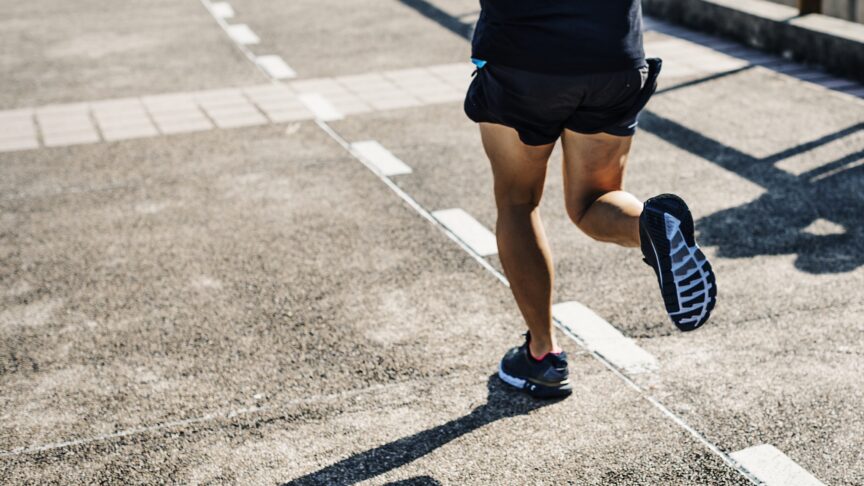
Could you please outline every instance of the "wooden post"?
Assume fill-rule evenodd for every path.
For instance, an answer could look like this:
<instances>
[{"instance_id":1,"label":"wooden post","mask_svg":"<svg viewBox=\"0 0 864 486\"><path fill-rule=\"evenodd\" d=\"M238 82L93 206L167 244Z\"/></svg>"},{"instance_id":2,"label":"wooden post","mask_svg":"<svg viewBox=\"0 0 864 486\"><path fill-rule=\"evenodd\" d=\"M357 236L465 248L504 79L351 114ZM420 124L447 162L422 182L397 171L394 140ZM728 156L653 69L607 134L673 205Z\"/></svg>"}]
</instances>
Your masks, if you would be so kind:
<instances>
[{"instance_id":1,"label":"wooden post","mask_svg":"<svg viewBox=\"0 0 864 486\"><path fill-rule=\"evenodd\" d=\"M822 0L798 0L798 7L800 15L805 15L813 13L821 13L822 9Z\"/></svg>"}]
</instances>

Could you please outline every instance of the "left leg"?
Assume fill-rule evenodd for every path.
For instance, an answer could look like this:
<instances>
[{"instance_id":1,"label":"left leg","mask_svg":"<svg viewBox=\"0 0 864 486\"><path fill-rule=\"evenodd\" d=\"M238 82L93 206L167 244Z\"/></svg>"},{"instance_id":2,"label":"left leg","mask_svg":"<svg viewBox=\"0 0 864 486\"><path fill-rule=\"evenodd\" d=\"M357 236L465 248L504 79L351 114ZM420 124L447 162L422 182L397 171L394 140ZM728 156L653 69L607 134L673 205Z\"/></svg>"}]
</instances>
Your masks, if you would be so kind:
<instances>
[{"instance_id":1,"label":"left leg","mask_svg":"<svg viewBox=\"0 0 864 486\"><path fill-rule=\"evenodd\" d=\"M616 136L603 133L586 135L565 129L562 139L564 154L563 172L566 209L572 221L586 234L599 241L610 242L629 247L640 246L639 219L643 209L642 203L633 195L623 190L623 182L632 136Z\"/></svg>"},{"instance_id":2,"label":"left leg","mask_svg":"<svg viewBox=\"0 0 864 486\"><path fill-rule=\"evenodd\" d=\"M679 329L689 331L698 328L708 320L716 302L716 280L710 264L695 242L692 216L685 202L675 195L665 194L654 197L643 203L623 189L623 180L632 137L615 136L605 133L586 135L566 130L563 136L565 197L568 214L582 231L597 240L616 243L623 246L641 246L645 261L655 270L667 313Z\"/></svg>"}]
</instances>

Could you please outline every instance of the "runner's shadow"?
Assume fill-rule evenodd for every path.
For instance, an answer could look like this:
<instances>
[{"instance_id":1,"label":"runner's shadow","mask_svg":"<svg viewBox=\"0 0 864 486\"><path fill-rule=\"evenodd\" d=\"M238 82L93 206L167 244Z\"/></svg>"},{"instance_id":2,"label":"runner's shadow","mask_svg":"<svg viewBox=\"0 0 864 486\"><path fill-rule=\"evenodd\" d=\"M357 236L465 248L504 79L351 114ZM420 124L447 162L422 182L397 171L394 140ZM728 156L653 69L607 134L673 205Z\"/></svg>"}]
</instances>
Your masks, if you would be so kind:
<instances>
[{"instance_id":1,"label":"runner's shadow","mask_svg":"<svg viewBox=\"0 0 864 486\"><path fill-rule=\"evenodd\" d=\"M824 145L864 129L864 122L763 158L753 157L649 111L644 111L640 119L640 127L681 148L751 180L767 189L767 193L753 202L708 216L697 222L701 244L718 247L718 256L735 258L769 255L796 254L795 267L803 271L817 274L850 272L864 264L864 181L864 150L826 163L821 167L796 176L774 166L780 161ZM450 14L426 0L399 0L404 4L463 38L470 39L472 24ZM752 67L748 66L657 91L658 95L736 74ZM810 225L821 220L829 221L829 230L816 228L810 232ZM831 234L830 223L838 225Z\"/></svg>"},{"instance_id":2,"label":"runner's shadow","mask_svg":"<svg viewBox=\"0 0 864 486\"><path fill-rule=\"evenodd\" d=\"M815 274L839 273L853 271L864 263L864 150L858 151L833 160L822 161L818 167L799 174L793 174L776 167L779 162L857 133L864 130L864 123L855 124L839 131L762 158L756 158L705 136L673 121L645 111L640 121L640 126L668 142L750 180L768 190L762 196L746 204L714 213L696 222L700 244L718 247L719 257L744 258L762 255L796 255L795 265L799 270Z\"/></svg>"},{"instance_id":3,"label":"runner's shadow","mask_svg":"<svg viewBox=\"0 0 864 486\"><path fill-rule=\"evenodd\" d=\"M467 22L446 12L427 0L400 0L401 3L415 10L422 15L437 23L441 26L455 34L467 40L471 39L474 26L473 22Z\"/></svg>"},{"instance_id":4,"label":"runner's shadow","mask_svg":"<svg viewBox=\"0 0 864 486\"><path fill-rule=\"evenodd\" d=\"M386 483L385 486L439 486L442 484L440 482L429 476L419 476L399 481Z\"/></svg>"},{"instance_id":5,"label":"runner's shadow","mask_svg":"<svg viewBox=\"0 0 864 486\"><path fill-rule=\"evenodd\" d=\"M497 375L493 373L487 381L487 402L473 410L467 415L443 424L394 441L364 452L359 453L312 473L284 484L284 486L317 485L321 484L336 485L352 484L369 479L409 463L462 436L498 420L525 414L560 400L538 400L514 390L501 382ZM421 484L438 484L436 482L418 483Z\"/></svg>"}]
</instances>

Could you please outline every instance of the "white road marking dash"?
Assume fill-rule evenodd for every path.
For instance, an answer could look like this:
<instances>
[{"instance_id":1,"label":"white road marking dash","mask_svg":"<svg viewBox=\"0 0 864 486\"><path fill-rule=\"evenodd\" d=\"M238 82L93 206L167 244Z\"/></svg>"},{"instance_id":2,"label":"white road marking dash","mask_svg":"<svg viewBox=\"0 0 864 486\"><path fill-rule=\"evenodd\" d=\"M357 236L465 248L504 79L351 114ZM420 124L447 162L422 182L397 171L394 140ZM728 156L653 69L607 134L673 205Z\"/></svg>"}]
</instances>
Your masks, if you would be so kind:
<instances>
[{"instance_id":1,"label":"white road marking dash","mask_svg":"<svg viewBox=\"0 0 864 486\"><path fill-rule=\"evenodd\" d=\"M435 218L473 250L480 255L485 256L497 254L497 243L495 235L464 210L457 208L452 209L440 210L432 213Z\"/></svg>"},{"instance_id":2,"label":"white road marking dash","mask_svg":"<svg viewBox=\"0 0 864 486\"><path fill-rule=\"evenodd\" d=\"M732 453L731 457L740 463L767 486L825 486L824 484L775 447L768 444L754 446Z\"/></svg>"},{"instance_id":3,"label":"white road marking dash","mask_svg":"<svg viewBox=\"0 0 864 486\"><path fill-rule=\"evenodd\" d=\"M657 369L658 365L656 358L640 347L631 339L625 336L617 329L587 307L575 301L571 301L557 304L553 306L553 314L555 318L583 341L588 349L596 352L620 368L632 373L651 371Z\"/></svg>"},{"instance_id":4,"label":"white road marking dash","mask_svg":"<svg viewBox=\"0 0 864 486\"><path fill-rule=\"evenodd\" d=\"M388 176L404 174L408 174L412 172L411 168L376 141L371 140L352 143L351 148L356 154L375 167L384 175Z\"/></svg>"},{"instance_id":5,"label":"white road marking dash","mask_svg":"<svg viewBox=\"0 0 864 486\"><path fill-rule=\"evenodd\" d=\"M237 43L243 45L257 44L260 42L260 38L245 24L236 24L227 26L227 31L230 37Z\"/></svg>"},{"instance_id":6,"label":"white road marking dash","mask_svg":"<svg viewBox=\"0 0 864 486\"><path fill-rule=\"evenodd\" d=\"M236 15L231 5L227 2L219 2L211 4L211 11L214 16L223 19L232 18Z\"/></svg>"},{"instance_id":7,"label":"white road marking dash","mask_svg":"<svg viewBox=\"0 0 864 486\"><path fill-rule=\"evenodd\" d=\"M256 63L272 77L275 79L285 79L297 77L297 73L289 66L285 62L279 55L265 55L256 57Z\"/></svg>"}]
</instances>

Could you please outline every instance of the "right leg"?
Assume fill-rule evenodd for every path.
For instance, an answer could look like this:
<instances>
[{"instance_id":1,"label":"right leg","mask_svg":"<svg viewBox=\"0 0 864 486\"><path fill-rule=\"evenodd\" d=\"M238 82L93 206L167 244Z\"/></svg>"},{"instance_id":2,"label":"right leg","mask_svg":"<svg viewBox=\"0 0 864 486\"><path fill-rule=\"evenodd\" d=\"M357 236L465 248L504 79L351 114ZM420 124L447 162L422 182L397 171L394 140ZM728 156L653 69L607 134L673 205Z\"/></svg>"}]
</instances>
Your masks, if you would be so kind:
<instances>
[{"instance_id":1,"label":"right leg","mask_svg":"<svg viewBox=\"0 0 864 486\"><path fill-rule=\"evenodd\" d=\"M480 123L481 135L485 151L491 163L494 179L494 190L498 214L496 228L499 256L516 302L531 332L530 351L537 358L548 352L558 349L552 330L551 297L554 274L551 254L540 217L539 206L544 186L548 159L555 143L539 146L532 146L522 143L515 129L498 124Z\"/></svg>"}]
</instances>

